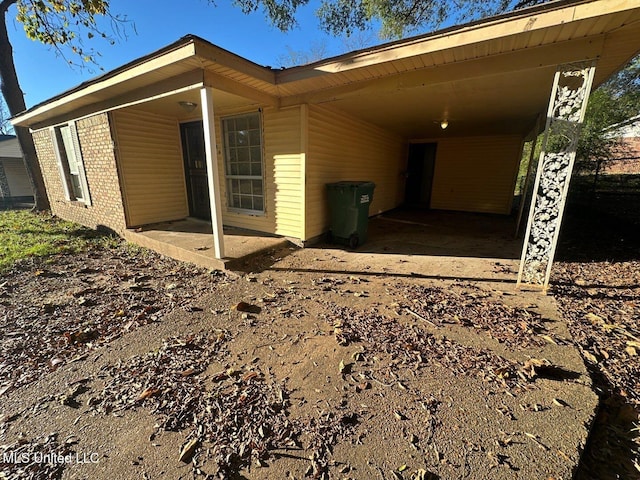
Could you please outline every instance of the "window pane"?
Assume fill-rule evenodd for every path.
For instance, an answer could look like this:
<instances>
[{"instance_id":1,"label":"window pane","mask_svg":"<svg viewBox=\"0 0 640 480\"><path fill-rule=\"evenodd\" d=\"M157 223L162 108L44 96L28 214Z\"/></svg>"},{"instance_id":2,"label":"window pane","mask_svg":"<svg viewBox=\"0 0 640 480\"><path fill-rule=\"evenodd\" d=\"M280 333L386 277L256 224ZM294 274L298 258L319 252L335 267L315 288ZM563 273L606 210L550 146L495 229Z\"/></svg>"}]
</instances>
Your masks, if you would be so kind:
<instances>
[{"instance_id":1,"label":"window pane","mask_svg":"<svg viewBox=\"0 0 640 480\"><path fill-rule=\"evenodd\" d=\"M77 175L71 174L70 177L73 195L74 195L76 199L82 199L83 197L82 187L81 187L79 175Z\"/></svg>"},{"instance_id":2,"label":"window pane","mask_svg":"<svg viewBox=\"0 0 640 480\"><path fill-rule=\"evenodd\" d=\"M239 171L239 175L251 175L251 172L250 163L238 163Z\"/></svg>"},{"instance_id":3,"label":"window pane","mask_svg":"<svg viewBox=\"0 0 640 480\"><path fill-rule=\"evenodd\" d=\"M228 145L231 147L235 147L237 143L236 138L236 133L233 131L229 131L227 135L227 137Z\"/></svg>"},{"instance_id":4,"label":"window pane","mask_svg":"<svg viewBox=\"0 0 640 480\"><path fill-rule=\"evenodd\" d=\"M248 146L249 144L249 134L247 130L241 130L237 131L237 145L240 146Z\"/></svg>"},{"instance_id":5,"label":"window pane","mask_svg":"<svg viewBox=\"0 0 640 480\"><path fill-rule=\"evenodd\" d=\"M249 196L242 196L240 197L241 203L241 207L239 208L251 210L253 209L252 198Z\"/></svg>"},{"instance_id":6,"label":"window pane","mask_svg":"<svg viewBox=\"0 0 640 480\"><path fill-rule=\"evenodd\" d=\"M251 146L256 145L260 145L260 134L259 130L250 130L249 133L249 138Z\"/></svg>"},{"instance_id":7,"label":"window pane","mask_svg":"<svg viewBox=\"0 0 640 480\"><path fill-rule=\"evenodd\" d=\"M250 179L245 177L263 177L262 159L263 155L261 142L260 117L258 113L223 119L223 123L225 147L225 162L227 175L232 175L237 178L228 179L227 186L227 195L230 207L246 210L264 211L263 184L262 179L258 180Z\"/></svg>"},{"instance_id":8,"label":"window pane","mask_svg":"<svg viewBox=\"0 0 640 480\"><path fill-rule=\"evenodd\" d=\"M260 146L256 147L251 147L250 151L251 153L251 161L256 162L260 162L262 161L261 148Z\"/></svg>"},{"instance_id":9,"label":"window pane","mask_svg":"<svg viewBox=\"0 0 640 480\"><path fill-rule=\"evenodd\" d=\"M249 162L250 160L250 153L248 148L238 148L237 151L237 158L238 162Z\"/></svg>"},{"instance_id":10,"label":"window pane","mask_svg":"<svg viewBox=\"0 0 640 480\"><path fill-rule=\"evenodd\" d=\"M240 117L236 117L235 122L235 129L238 130L245 130L249 129L249 123L248 118L247 116L244 116Z\"/></svg>"},{"instance_id":11,"label":"window pane","mask_svg":"<svg viewBox=\"0 0 640 480\"><path fill-rule=\"evenodd\" d=\"M240 183L240 193L243 194L251 194L252 192L252 182L249 180L241 180Z\"/></svg>"}]
</instances>

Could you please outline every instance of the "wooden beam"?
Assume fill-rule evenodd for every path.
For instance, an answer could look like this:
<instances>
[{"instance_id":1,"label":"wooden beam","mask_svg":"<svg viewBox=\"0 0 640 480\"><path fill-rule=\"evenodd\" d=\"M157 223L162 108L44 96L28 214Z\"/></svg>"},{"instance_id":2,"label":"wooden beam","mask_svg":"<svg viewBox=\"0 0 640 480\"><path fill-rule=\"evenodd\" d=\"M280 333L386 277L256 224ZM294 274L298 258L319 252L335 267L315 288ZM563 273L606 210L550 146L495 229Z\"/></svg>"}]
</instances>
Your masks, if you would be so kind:
<instances>
[{"instance_id":1,"label":"wooden beam","mask_svg":"<svg viewBox=\"0 0 640 480\"><path fill-rule=\"evenodd\" d=\"M102 91L115 87L124 83L177 64L185 61L194 56L195 49L192 43L189 43L157 57L147 60L142 63L135 65L113 76L106 76L105 80L100 81L90 82L85 88L79 88L68 95L64 95L57 99L43 105L25 114L17 116L14 120L14 124L22 126L29 126L33 128L33 122L41 122L40 118L48 112L63 107L67 104L78 101L82 101L85 96L98 95L103 98Z\"/></svg>"},{"instance_id":2,"label":"wooden beam","mask_svg":"<svg viewBox=\"0 0 640 480\"><path fill-rule=\"evenodd\" d=\"M450 28L443 31L391 43L317 62L310 65L291 68L277 74L277 81L281 84L309 79L325 73L337 73L366 67L392 61L443 51L462 46L479 44L489 39L496 41L520 33L531 33L572 23L590 21L602 16L613 18L618 13L620 18L639 7L635 0L602 0L571 4L554 8L545 7L520 10L473 23L467 26Z\"/></svg>"},{"instance_id":3,"label":"wooden beam","mask_svg":"<svg viewBox=\"0 0 640 480\"><path fill-rule=\"evenodd\" d=\"M244 74L271 85L275 84L275 72L269 68L261 66L242 57L212 44L196 41L195 50L196 55L206 61L207 60Z\"/></svg>"},{"instance_id":4,"label":"wooden beam","mask_svg":"<svg viewBox=\"0 0 640 480\"><path fill-rule=\"evenodd\" d=\"M399 74L334 87L315 90L304 94L285 97L280 100L280 106L284 107L304 103L315 104L335 101L346 98L371 95L449 83L461 79L487 78L512 72L550 68L554 71L558 64L596 58L601 54L605 36L599 36L567 41L543 46L448 64L434 66ZM574 54L580 52L579 58Z\"/></svg>"},{"instance_id":5,"label":"wooden beam","mask_svg":"<svg viewBox=\"0 0 640 480\"><path fill-rule=\"evenodd\" d=\"M279 107L279 101L277 97L246 85L239 82L210 71L205 70L204 77L204 85L210 87L253 100L262 104L275 107Z\"/></svg>"},{"instance_id":6,"label":"wooden beam","mask_svg":"<svg viewBox=\"0 0 640 480\"><path fill-rule=\"evenodd\" d=\"M147 86L139 88L123 94L101 101L89 104L79 108L34 124L30 127L32 131L38 130L45 127L91 116L121 108L129 107L144 103L200 87L203 85L203 72L199 68L176 76L159 81Z\"/></svg>"},{"instance_id":7,"label":"wooden beam","mask_svg":"<svg viewBox=\"0 0 640 480\"><path fill-rule=\"evenodd\" d=\"M219 184L220 178L218 170L216 137L215 128L215 120L213 102L213 88L205 86L200 90L201 96L202 116L205 145L205 153L207 172L212 224L215 258L220 259L224 258L224 235L223 231L220 186Z\"/></svg>"}]
</instances>

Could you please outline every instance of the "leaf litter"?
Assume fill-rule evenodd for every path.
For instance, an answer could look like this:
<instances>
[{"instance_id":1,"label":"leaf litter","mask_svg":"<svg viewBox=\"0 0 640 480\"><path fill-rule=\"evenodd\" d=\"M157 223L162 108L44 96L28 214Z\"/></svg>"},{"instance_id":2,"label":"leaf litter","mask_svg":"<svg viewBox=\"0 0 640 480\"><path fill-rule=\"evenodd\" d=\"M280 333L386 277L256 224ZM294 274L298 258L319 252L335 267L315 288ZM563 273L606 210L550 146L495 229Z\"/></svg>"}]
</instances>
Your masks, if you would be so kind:
<instances>
[{"instance_id":1,"label":"leaf litter","mask_svg":"<svg viewBox=\"0 0 640 480\"><path fill-rule=\"evenodd\" d=\"M485 332L491 337L511 348L517 347L544 346L546 342L558 344L563 342L552 336L545 326L541 315L529 309L520 307L512 307L490 299L488 294L476 287L467 284L463 289L445 289L433 286L407 285L401 288L406 301L402 305L406 310L422 318L435 327L441 327L450 324L460 325Z\"/></svg>"},{"instance_id":2,"label":"leaf litter","mask_svg":"<svg viewBox=\"0 0 640 480\"><path fill-rule=\"evenodd\" d=\"M186 441L177 455L178 460L192 464L193 474L210 478L229 479L242 468L266 466L270 458L282 449L302 449L300 437L306 435L309 440L306 448L310 453L309 477L320 480L328 478L329 456L335 443L351 434L357 422L357 415L349 412L324 412L317 418L290 420L288 410L289 394L284 384L277 381L269 371L247 370L231 366L220 372L212 374L205 373L212 362L219 362L227 356L223 346L230 338L229 333L220 331L216 336L203 333L187 337L173 337L166 340L158 351L134 357L124 362L104 367L98 375L107 381L101 393L88 400L92 410L102 414L113 414L141 407L149 408L158 418L156 432L150 437L151 442L160 431L187 431Z\"/></svg>"},{"instance_id":3,"label":"leaf litter","mask_svg":"<svg viewBox=\"0 0 640 480\"><path fill-rule=\"evenodd\" d=\"M354 343L363 343L367 353L385 352L390 355L394 365L417 369L432 364L445 367L454 373L468 375L475 374L498 388L516 391L526 387L538 377L539 369L552 366L545 360L531 359L524 363L520 363L507 359L488 350L469 347L442 336L437 336L416 325L405 325L380 313L374 308L367 312L333 305L330 314L326 315L326 321L334 327L334 334L338 343L344 346Z\"/></svg>"},{"instance_id":4,"label":"leaf litter","mask_svg":"<svg viewBox=\"0 0 640 480\"><path fill-rule=\"evenodd\" d=\"M619 262L558 262L553 266L553 294L557 300L561 311L568 322L569 329L589 369L600 398L600 406L576 479L580 480L626 478L638 478L640 474L640 428L638 418L640 414L640 358L638 346L640 339L640 262L635 261Z\"/></svg>"},{"instance_id":5,"label":"leaf litter","mask_svg":"<svg viewBox=\"0 0 640 480\"><path fill-rule=\"evenodd\" d=\"M179 307L190 309L203 294L213 290L216 284L227 280L226 275L218 272L211 274L203 269L164 257L149 251L135 252L121 242L117 247L106 250L93 249L86 252L56 257L54 261L41 259L18 265L3 277L7 279L0 284L0 328L4 332L0 342L0 392L6 392L27 384L62 365L79 359L98 346L103 345L140 326L159 321L166 312Z\"/></svg>"}]
</instances>

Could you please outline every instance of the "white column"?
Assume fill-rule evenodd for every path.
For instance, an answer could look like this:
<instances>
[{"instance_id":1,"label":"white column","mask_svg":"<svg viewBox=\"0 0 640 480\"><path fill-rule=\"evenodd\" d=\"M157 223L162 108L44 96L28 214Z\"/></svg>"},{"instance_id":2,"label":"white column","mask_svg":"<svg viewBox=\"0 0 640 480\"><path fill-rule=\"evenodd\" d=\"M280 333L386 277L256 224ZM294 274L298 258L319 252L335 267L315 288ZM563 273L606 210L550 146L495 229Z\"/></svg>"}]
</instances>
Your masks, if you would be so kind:
<instances>
[{"instance_id":1,"label":"white column","mask_svg":"<svg viewBox=\"0 0 640 480\"><path fill-rule=\"evenodd\" d=\"M213 232L215 257L221 260L224 256L224 238L222 221L221 206L220 187L218 183L220 178L218 170L216 137L215 132L215 122L213 102L213 89L210 87L202 87L201 92L202 119L204 133L206 161L211 212L211 219Z\"/></svg>"},{"instance_id":2,"label":"white column","mask_svg":"<svg viewBox=\"0 0 640 480\"><path fill-rule=\"evenodd\" d=\"M559 66L556 73L547 116L546 128L538 167L520 265L517 283L518 287L524 286L538 288L545 292L548 288L551 270L555 253L580 132L595 72L595 62Z\"/></svg>"}]
</instances>

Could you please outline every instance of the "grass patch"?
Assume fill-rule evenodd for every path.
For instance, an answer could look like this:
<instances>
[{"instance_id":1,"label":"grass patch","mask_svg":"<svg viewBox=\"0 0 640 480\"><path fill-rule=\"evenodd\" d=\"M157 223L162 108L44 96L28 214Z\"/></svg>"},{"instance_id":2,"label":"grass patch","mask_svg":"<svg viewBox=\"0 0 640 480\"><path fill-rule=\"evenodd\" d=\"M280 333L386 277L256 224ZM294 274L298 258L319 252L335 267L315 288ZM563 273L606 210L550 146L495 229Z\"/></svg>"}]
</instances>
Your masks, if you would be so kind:
<instances>
[{"instance_id":1,"label":"grass patch","mask_svg":"<svg viewBox=\"0 0 640 480\"><path fill-rule=\"evenodd\" d=\"M26 259L36 257L45 257L54 255L84 251L93 245L97 245L108 241L106 237L93 230L54 217L47 213L34 213L24 210L0 211L0 272L6 271L17 262Z\"/></svg>"}]
</instances>

